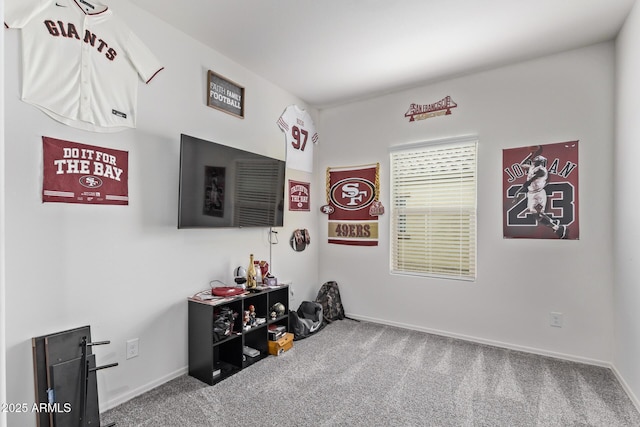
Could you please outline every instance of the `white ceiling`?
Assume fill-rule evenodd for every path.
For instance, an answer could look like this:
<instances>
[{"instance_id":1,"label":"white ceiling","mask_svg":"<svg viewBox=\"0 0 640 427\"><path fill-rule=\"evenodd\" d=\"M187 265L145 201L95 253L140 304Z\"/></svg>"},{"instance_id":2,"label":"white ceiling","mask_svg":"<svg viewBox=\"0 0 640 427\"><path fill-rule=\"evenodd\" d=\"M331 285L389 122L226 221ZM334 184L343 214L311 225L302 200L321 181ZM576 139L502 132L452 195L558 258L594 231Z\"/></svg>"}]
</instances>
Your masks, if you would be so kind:
<instances>
[{"instance_id":1,"label":"white ceiling","mask_svg":"<svg viewBox=\"0 0 640 427\"><path fill-rule=\"evenodd\" d=\"M613 39L619 31L635 0L315 0L193 0L187 1L131 0L135 4L238 63L297 96L312 106L322 108L544 55Z\"/></svg>"}]
</instances>

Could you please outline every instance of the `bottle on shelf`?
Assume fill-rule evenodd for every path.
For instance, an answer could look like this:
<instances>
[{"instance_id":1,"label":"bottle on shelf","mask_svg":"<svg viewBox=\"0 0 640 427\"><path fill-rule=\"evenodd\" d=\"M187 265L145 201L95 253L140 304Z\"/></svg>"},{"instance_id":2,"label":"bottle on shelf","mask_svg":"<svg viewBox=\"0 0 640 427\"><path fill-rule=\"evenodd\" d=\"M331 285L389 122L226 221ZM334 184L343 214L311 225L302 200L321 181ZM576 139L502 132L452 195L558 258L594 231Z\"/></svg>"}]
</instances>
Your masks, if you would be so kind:
<instances>
[{"instance_id":1,"label":"bottle on shelf","mask_svg":"<svg viewBox=\"0 0 640 427\"><path fill-rule=\"evenodd\" d=\"M246 285L247 289L255 289L257 285L256 275L257 277L257 275L254 263L254 255L250 253L250 260L249 265L247 271L247 283Z\"/></svg>"},{"instance_id":2,"label":"bottle on shelf","mask_svg":"<svg viewBox=\"0 0 640 427\"><path fill-rule=\"evenodd\" d=\"M263 278L262 273L260 267L260 261L254 260L254 265L256 273L256 281L258 285L261 285L263 282Z\"/></svg>"}]
</instances>

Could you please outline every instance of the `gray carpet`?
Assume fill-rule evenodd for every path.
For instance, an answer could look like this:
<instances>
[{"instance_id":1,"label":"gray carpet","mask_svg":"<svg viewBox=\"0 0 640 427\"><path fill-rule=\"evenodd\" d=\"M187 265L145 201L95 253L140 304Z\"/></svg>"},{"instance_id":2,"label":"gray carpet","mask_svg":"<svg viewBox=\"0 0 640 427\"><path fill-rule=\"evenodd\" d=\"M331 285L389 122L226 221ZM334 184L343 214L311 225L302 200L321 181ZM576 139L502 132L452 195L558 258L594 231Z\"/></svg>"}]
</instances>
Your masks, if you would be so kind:
<instances>
[{"instance_id":1,"label":"gray carpet","mask_svg":"<svg viewBox=\"0 0 640 427\"><path fill-rule=\"evenodd\" d=\"M182 376L102 414L102 424L115 421L119 427L130 426L404 426L640 426L640 416L610 369L565 361L398 328L348 320L334 322L312 337L296 342L291 350L278 357L270 357L213 386L209 386L189 376Z\"/></svg>"}]
</instances>

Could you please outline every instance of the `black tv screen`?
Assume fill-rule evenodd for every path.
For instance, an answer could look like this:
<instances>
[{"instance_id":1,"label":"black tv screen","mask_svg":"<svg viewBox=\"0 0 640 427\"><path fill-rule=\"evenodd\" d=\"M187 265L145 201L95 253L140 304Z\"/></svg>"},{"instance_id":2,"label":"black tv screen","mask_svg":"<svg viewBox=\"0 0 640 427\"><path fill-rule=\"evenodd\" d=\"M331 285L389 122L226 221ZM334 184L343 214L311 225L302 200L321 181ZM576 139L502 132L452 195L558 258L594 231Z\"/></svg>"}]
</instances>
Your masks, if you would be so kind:
<instances>
[{"instance_id":1,"label":"black tv screen","mask_svg":"<svg viewBox=\"0 0 640 427\"><path fill-rule=\"evenodd\" d=\"M279 227L283 226L285 174L285 162L280 160L194 137L182 134L180 148L178 228L255 227Z\"/></svg>"}]
</instances>

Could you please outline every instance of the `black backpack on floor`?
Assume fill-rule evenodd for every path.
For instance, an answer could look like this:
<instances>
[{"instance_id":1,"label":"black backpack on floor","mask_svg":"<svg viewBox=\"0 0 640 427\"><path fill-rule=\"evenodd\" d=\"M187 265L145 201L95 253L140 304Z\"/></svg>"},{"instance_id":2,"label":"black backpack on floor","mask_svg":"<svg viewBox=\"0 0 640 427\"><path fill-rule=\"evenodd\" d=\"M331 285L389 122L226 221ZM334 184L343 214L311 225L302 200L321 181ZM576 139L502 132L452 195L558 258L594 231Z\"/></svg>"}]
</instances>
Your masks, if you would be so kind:
<instances>
[{"instance_id":1,"label":"black backpack on floor","mask_svg":"<svg viewBox=\"0 0 640 427\"><path fill-rule=\"evenodd\" d=\"M320 289L317 296L316 301L318 303L322 306L324 320L328 323L330 323L335 320L340 320L345 318L345 312L343 307L337 282L334 281L330 281L323 284Z\"/></svg>"}]
</instances>

